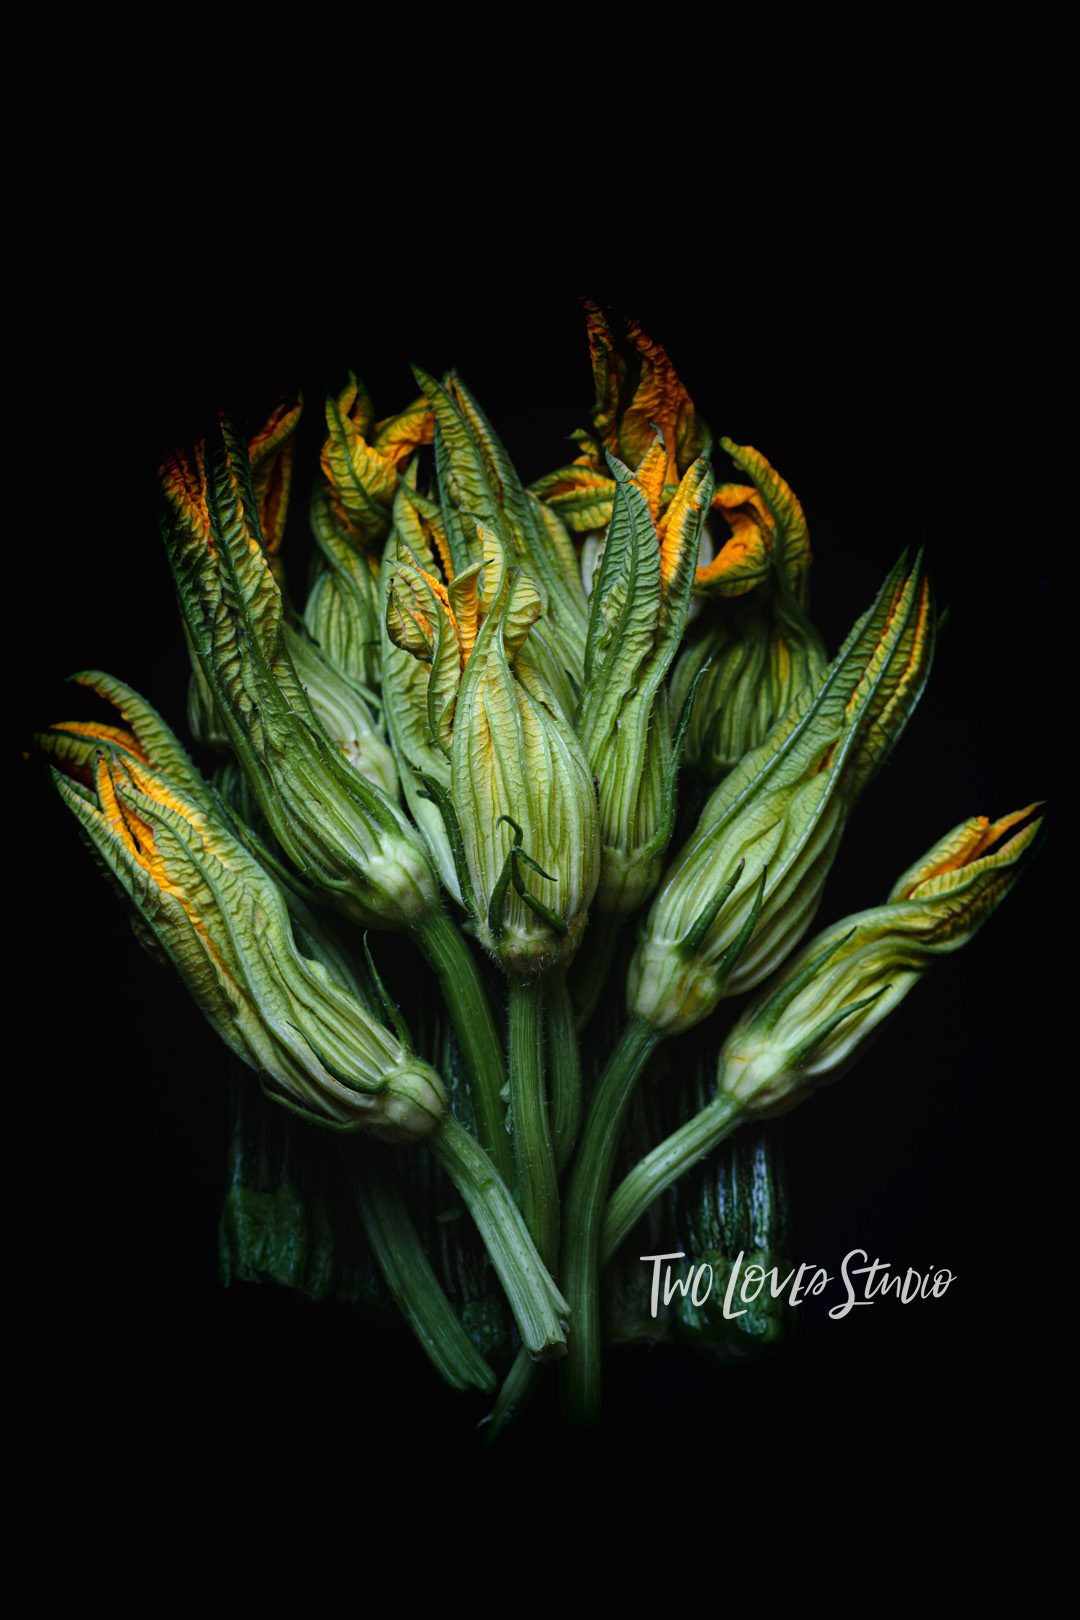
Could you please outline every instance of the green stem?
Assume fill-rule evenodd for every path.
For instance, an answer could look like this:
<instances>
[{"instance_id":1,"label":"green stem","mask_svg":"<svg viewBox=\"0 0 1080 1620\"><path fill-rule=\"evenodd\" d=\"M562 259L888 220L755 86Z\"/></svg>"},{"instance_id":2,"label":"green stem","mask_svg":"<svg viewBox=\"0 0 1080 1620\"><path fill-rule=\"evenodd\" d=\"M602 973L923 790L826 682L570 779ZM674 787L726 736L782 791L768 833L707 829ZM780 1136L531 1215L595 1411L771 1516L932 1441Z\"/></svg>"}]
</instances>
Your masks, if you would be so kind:
<instances>
[{"instance_id":1,"label":"green stem","mask_svg":"<svg viewBox=\"0 0 1080 1620\"><path fill-rule=\"evenodd\" d=\"M465 1064L476 1111L478 1135L503 1180L513 1186L513 1162L505 1121L505 1102L501 1096L506 1080L505 1064L491 1009L479 970L467 943L441 905L433 910L412 928L413 936L439 981L441 991L452 1020Z\"/></svg>"},{"instance_id":2,"label":"green stem","mask_svg":"<svg viewBox=\"0 0 1080 1620\"><path fill-rule=\"evenodd\" d=\"M600 1242L600 1265L606 1265L620 1245L651 1204L687 1170L731 1134L747 1117L737 1102L721 1096L654 1148L624 1179L608 1203L604 1217Z\"/></svg>"},{"instance_id":3,"label":"green stem","mask_svg":"<svg viewBox=\"0 0 1080 1620\"><path fill-rule=\"evenodd\" d=\"M565 1355L570 1309L540 1259L521 1214L480 1145L452 1115L447 1115L437 1133L426 1143L452 1179L474 1218L508 1299L527 1352L538 1360Z\"/></svg>"},{"instance_id":4,"label":"green stem","mask_svg":"<svg viewBox=\"0 0 1080 1620\"><path fill-rule=\"evenodd\" d=\"M552 1109L552 1127L556 1173L560 1175L571 1157L580 1127L582 1107L581 1062L572 1006L564 971L558 970L548 976L546 983L545 1020Z\"/></svg>"},{"instance_id":5,"label":"green stem","mask_svg":"<svg viewBox=\"0 0 1080 1620\"><path fill-rule=\"evenodd\" d=\"M461 1389L475 1386L489 1393L496 1385L496 1376L466 1334L428 1262L385 1147L353 1144L353 1155L343 1149L354 1197L366 1234L389 1289L429 1358L450 1386ZM354 1155L357 1145L362 1147L359 1163Z\"/></svg>"},{"instance_id":6,"label":"green stem","mask_svg":"<svg viewBox=\"0 0 1080 1620\"><path fill-rule=\"evenodd\" d=\"M493 1443L518 1416L535 1391L541 1366L522 1349L518 1354L502 1386L491 1414L486 1444Z\"/></svg>"},{"instance_id":7,"label":"green stem","mask_svg":"<svg viewBox=\"0 0 1080 1620\"><path fill-rule=\"evenodd\" d=\"M554 1274L558 1258L560 1207L555 1163L545 1090L543 1052L545 981L539 979L527 984L511 979L509 994L509 1072L513 1154L526 1222L545 1267Z\"/></svg>"},{"instance_id":8,"label":"green stem","mask_svg":"<svg viewBox=\"0 0 1080 1620\"><path fill-rule=\"evenodd\" d=\"M638 1017L629 1022L593 1094L574 1166L568 1193L563 1277L574 1318L574 1330L568 1354L565 1385L567 1414L574 1423L593 1423L599 1418L600 1378L599 1239L618 1140L635 1083L662 1036Z\"/></svg>"},{"instance_id":9,"label":"green stem","mask_svg":"<svg viewBox=\"0 0 1080 1620\"><path fill-rule=\"evenodd\" d=\"M579 1036L592 1018L607 983L623 921L622 914L614 912L599 912L591 919L582 948L575 962L574 986L575 1028Z\"/></svg>"}]
</instances>

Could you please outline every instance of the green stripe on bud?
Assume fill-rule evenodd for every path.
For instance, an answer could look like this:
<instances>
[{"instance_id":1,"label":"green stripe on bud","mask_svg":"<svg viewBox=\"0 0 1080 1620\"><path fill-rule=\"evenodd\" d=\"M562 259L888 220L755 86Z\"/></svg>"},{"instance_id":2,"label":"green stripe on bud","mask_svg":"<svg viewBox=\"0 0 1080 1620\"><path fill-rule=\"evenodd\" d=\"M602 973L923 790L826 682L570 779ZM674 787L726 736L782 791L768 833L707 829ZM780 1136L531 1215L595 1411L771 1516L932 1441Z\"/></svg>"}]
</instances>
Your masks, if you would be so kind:
<instances>
[{"instance_id":1,"label":"green stripe on bud","mask_svg":"<svg viewBox=\"0 0 1080 1620\"><path fill-rule=\"evenodd\" d=\"M323 729L293 665L284 628L281 597L263 552L244 447L226 423L217 441L207 449L199 445L193 457L171 456L162 473L171 512L164 531L185 620L205 679L271 829L304 878L354 921L373 927L409 927L438 904L438 886L420 838L393 801L351 766Z\"/></svg>"},{"instance_id":2,"label":"green stripe on bud","mask_svg":"<svg viewBox=\"0 0 1080 1620\"><path fill-rule=\"evenodd\" d=\"M375 1019L322 964L298 950L282 894L260 865L206 808L160 773L115 750L96 756L93 795L76 794L66 779L55 777L62 795L138 915L141 934L173 963L198 1005L233 1051L272 1083L275 1093L321 1121L350 1130L368 1129L393 1142L421 1141L436 1131L447 1106L441 1079Z\"/></svg>"},{"instance_id":3,"label":"green stripe on bud","mask_svg":"<svg viewBox=\"0 0 1080 1620\"><path fill-rule=\"evenodd\" d=\"M1002 835L1029 816L1036 807L1031 806L990 826L985 817L962 823L898 881L887 905L852 916L816 937L787 967L781 978L747 1008L725 1043L718 1066L718 1093L757 1115L784 1112L801 1100L809 1087L833 1082L847 1072L876 1033L937 957L966 944L1014 884L1042 825L1037 819L994 850Z\"/></svg>"},{"instance_id":4,"label":"green stripe on bud","mask_svg":"<svg viewBox=\"0 0 1080 1620\"><path fill-rule=\"evenodd\" d=\"M686 625L702 523L711 496L712 474L700 459L686 473L658 531L645 497L626 467L609 456L617 490L612 519L591 596L585 675L577 728L597 786L602 850L597 905L602 910L630 912L642 905L656 885L672 826L672 795L668 787L672 747L666 688L662 684Z\"/></svg>"},{"instance_id":5,"label":"green stripe on bud","mask_svg":"<svg viewBox=\"0 0 1080 1620\"><path fill-rule=\"evenodd\" d=\"M479 911L478 932L481 941L509 973L528 980L571 958L580 942L599 875L599 844L595 788L580 744L553 697L521 659L512 666L502 630L520 588L514 570L507 570L464 669L454 717L451 771L452 793L471 885Z\"/></svg>"}]
</instances>

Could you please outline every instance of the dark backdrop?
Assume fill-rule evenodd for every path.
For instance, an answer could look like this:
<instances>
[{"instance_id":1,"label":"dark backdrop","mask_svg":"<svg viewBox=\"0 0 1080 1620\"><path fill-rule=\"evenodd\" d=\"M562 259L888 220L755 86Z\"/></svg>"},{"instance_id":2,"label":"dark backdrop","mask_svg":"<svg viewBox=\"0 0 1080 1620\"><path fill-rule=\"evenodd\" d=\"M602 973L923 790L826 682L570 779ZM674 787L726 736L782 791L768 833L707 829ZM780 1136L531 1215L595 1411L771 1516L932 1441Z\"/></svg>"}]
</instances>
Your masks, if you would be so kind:
<instances>
[{"instance_id":1,"label":"dark backdrop","mask_svg":"<svg viewBox=\"0 0 1080 1620\"><path fill-rule=\"evenodd\" d=\"M818 924L883 900L897 873L964 816L999 815L1050 793L1050 605L1061 588L1046 486L1042 336L959 251L949 263L923 263L909 246L902 262L867 247L835 265L790 265L768 281L727 284L720 251L701 257L676 288L637 278L582 289L637 315L668 352L713 431L761 448L801 497L813 545L812 611L832 653L903 548L926 544L940 603L952 609L931 682L903 740L852 820ZM31 1125L9 1151L27 1162L28 1319L41 1334L40 1367L77 1426L156 1457L235 1457L256 1442L358 1445L369 1459L426 1451L470 1456L484 1403L448 1394L407 1337L358 1330L340 1316L268 1289L218 1288L215 1227L225 1178L224 1051L182 994L141 952L50 786L30 763L21 770L17 934L27 973L14 1008L24 1046L13 1077ZM764 1438L777 1445L883 1447L895 1435L928 1434L946 1464L991 1441L980 1418L995 1389L998 1437L1020 1415L1012 1379L1039 1364L1048 1308L1033 1277L1046 1260L1039 1105L1051 1080L1045 985L1060 848L1050 847L972 945L934 970L863 1064L784 1122L793 1189L796 1256L837 1271L846 1252L861 1247L898 1269L948 1266L958 1279L944 1300L904 1308L888 1300L837 1323L808 1307L795 1342L778 1360L717 1383L678 1353L633 1351L613 1358L604 1454L665 1455ZM220 398L257 410L282 387L306 390L300 458L317 463L323 393L354 366L385 416L413 398L410 357L434 372L458 365L528 480L572 454L563 436L586 421L593 390L575 288L484 272L489 285L433 277L412 295L386 293L378 264L271 290L253 273L218 300L221 272L194 257L188 285L128 270L107 293L58 307L28 397L30 519L14 538L22 731L84 712L60 678L77 668L102 667L138 688L183 733L187 664L157 523L154 465ZM506 1448L506 1460L557 1446L547 1426ZM289 541L299 558L304 529L301 467Z\"/></svg>"}]
</instances>

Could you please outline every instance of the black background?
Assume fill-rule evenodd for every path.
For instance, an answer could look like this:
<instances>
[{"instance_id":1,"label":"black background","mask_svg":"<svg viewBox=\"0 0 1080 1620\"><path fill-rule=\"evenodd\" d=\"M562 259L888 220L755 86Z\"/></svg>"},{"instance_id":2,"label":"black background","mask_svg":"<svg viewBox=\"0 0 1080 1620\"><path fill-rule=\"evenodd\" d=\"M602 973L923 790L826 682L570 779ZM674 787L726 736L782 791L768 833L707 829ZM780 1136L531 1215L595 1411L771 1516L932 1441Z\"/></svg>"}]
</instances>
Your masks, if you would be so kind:
<instances>
[{"instance_id":1,"label":"black background","mask_svg":"<svg viewBox=\"0 0 1080 1620\"><path fill-rule=\"evenodd\" d=\"M456 364L528 480L570 457L563 435L587 422L593 389L577 289L635 314L667 351L712 430L761 448L800 496L810 523L812 612L832 653L904 547L925 545L940 604L952 610L929 687L902 740L853 819L818 916L819 926L884 899L897 874L963 817L1002 814L1050 794L1052 605L1062 589L1053 496L1046 487L1048 329L959 229L931 255L907 231L856 233L825 256L800 242L760 257L769 274L729 268L731 242L714 235L666 279L643 268L624 280L507 272L463 242L407 290L394 286L393 253L369 251L300 277L255 246L225 264L186 244L184 276L128 259L98 291L69 290L50 305L25 399L28 516L15 541L21 749L33 728L86 712L61 676L97 666L136 686L183 735L187 663L157 522L155 462L221 400L258 412L282 387L306 390L300 457L317 463L323 392L354 366L384 416L414 397L409 358L436 372ZM12 1078L30 1124L8 1151L26 1162L24 1320L38 1370L72 1428L165 1466L196 1448L208 1473L268 1446L303 1456L347 1443L372 1461L431 1454L496 1473L524 1462L558 1471L570 1453L649 1458L766 1442L813 1454L854 1444L873 1452L924 1435L942 1466L967 1469L1023 1419L1017 1389L1041 1363L1056 1262L1046 1223L1042 1105L1053 1066L1045 989L1060 849L1053 842L971 945L936 968L860 1067L785 1121L796 1223L795 1256L838 1272L844 1254L859 1247L899 1268L948 1267L958 1278L944 1299L903 1307L888 1299L837 1324L811 1305L781 1360L719 1383L676 1353L613 1355L604 1427L596 1438L567 1440L550 1420L484 1455L475 1428L485 1403L447 1393L408 1337L360 1333L340 1317L268 1289L218 1289L215 1228L225 1176L224 1051L179 990L143 954L38 765L20 762L19 936L27 973L14 1010L26 1042ZM302 472L289 543L303 546Z\"/></svg>"}]
</instances>

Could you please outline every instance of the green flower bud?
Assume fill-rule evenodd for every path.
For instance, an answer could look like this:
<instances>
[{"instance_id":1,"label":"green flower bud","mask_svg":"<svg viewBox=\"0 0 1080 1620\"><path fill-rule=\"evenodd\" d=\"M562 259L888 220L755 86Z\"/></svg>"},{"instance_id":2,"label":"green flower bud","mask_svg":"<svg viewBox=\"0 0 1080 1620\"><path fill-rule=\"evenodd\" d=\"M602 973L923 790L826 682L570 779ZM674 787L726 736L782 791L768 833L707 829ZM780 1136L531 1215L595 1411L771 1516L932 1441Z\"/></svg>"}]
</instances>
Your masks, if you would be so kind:
<instances>
[{"instance_id":1,"label":"green flower bud","mask_svg":"<svg viewBox=\"0 0 1080 1620\"><path fill-rule=\"evenodd\" d=\"M887 581L872 609L856 626L815 692L805 692L759 748L750 753L709 799L693 834L666 873L631 966L628 986L629 1010L665 1036L689 1029L710 1013L722 996L753 988L782 962L812 921L851 806L901 732L928 676L934 637L934 618L929 588L919 562L907 577L901 562Z\"/></svg>"},{"instance_id":2,"label":"green flower bud","mask_svg":"<svg viewBox=\"0 0 1080 1620\"><path fill-rule=\"evenodd\" d=\"M91 785L80 787L53 771L59 790L106 867L136 911L138 937L157 955L171 961L204 1014L236 1055L262 1075L273 1096L319 1121L347 1131L366 1129L391 1142L416 1142L433 1135L446 1112L442 1080L375 1019L320 963L303 955L297 947L283 898L274 881L206 807L207 789L195 796L130 752L97 744Z\"/></svg>"},{"instance_id":3,"label":"green flower bud","mask_svg":"<svg viewBox=\"0 0 1080 1620\"><path fill-rule=\"evenodd\" d=\"M1022 860L1037 836L1041 823L1038 819L994 849L1005 833L1032 814L1034 804L991 825L985 817L973 818L954 829L896 883L887 905L852 916L814 938L785 969L781 978L747 1008L725 1043L718 1066L718 1093L756 1115L781 1113L800 1102L810 1087L833 1082L848 1070L937 956L963 947L998 905L1020 874Z\"/></svg>"},{"instance_id":4,"label":"green flower bud","mask_svg":"<svg viewBox=\"0 0 1080 1620\"><path fill-rule=\"evenodd\" d=\"M529 656L566 714L572 711L574 694L581 686L586 636L587 608L574 548L560 518L524 486L492 427L459 377L452 373L441 383L414 365L413 372L436 417L434 439L442 512L451 566L457 576L482 559L475 543L479 525L497 532L505 546L507 561L533 584L541 605L542 620L530 640Z\"/></svg>"},{"instance_id":5,"label":"green flower bud","mask_svg":"<svg viewBox=\"0 0 1080 1620\"><path fill-rule=\"evenodd\" d=\"M508 972L527 980L571 960L580 943L599 876L599 838L595 789L579 740L549 692L521 660L513 671L503 626L517 623L520 582L507 575L465 668L454 716L452 752L452 798L459 822L472 891L479 906L479 939Z\"/></svg>"},{"instance_id":6,"label":"green flower bud","mask_svg":"<svg viewBox=\"0 0 1080 1620\"><path fill-rule=\"evenodd\" d=\"M375 717L376 701L371 694L347 677L304 636L286 624L283 628L285 643L295 671L305 690L318 719L329 736L352 766L392 800L397 799L398 781L393 755L379 731Z\"/></svg>"},{"instance_id":7,"label":"green flower bud","mask_svg":"<svg viewBox=\"0 0 1080 1620\"><path fill-rule=\"evenodd\" d=\"M458 867L460 891L475 914L479 939L507 971L528 980L573 956L581 937L598 878L599 848L595 789L580 744L559 705L525 655L527 638L541 611L540 595L531 578L507 566L505 549L496 533L480 524L477 537L485 558L443 584L424 568L402 563L395 571L387 609L387 627L394 644L426 666L426 683L421 690L428 745L450 759L450 795L439 793Z\"/></svg>"},{"instance_id":8,"label":"green flower bud","mask_svg":"<svg viewBox=\"0 0 1080 1620\"><path fill-rule=\"evenodd\" d=\"M795 495L759 452L724 439L720 443L753 481L753 486L725 484L716 489L712 504L731 530L731 537L714 558L696 570L695 591L706 603L680 658L672 682L672 702L681 708L699 675L683 750L684 761L714 783L720 781L748 751L758 746L803 690L815 685L827 662L820 638L807 616L810 552L805 514Z\"/></svg>"},{"instance_id":9,"label":"green flower bud","mask_svg":"<svg viewBox=\"0 0 1080 1620\"><path fill-rule=\"evenodd\" d=\"M418 834L389 797L352 767L327 735L293 666L283 622L281 597L264 556L244 450L226 423L220 437L209 449L199 445L192 457L172 455L162 471L171 513L164 531L184 616L204 677L272 831L299 871L345 914L365 926L407 928L438 904L438 885Z\"/></svg>"},{"instance_id":10,"label":"green flower bud","mask_svg":"<svg viewBox=\"0 0 1080 1620\"><path fill-rule=\"evenodd\" d=\"M357 549L336 518L329 493L323 489L314 495L310 515L311 531L327 566L314 582L305 605L304 620L307 629L326 657L347 677L363 686L378 686L381 676L379 653L381 607L378 590L378 561L371 553Z\"/></svg>"},{"instance_id":11,"label":"green flower bud","mask_svg":"<svg viewBox=\"0 0 1080 1620\"><path fill-rule=\"evenodd\" d=\"M655 888L672 828L675 765L664 680L686 624L703 515L708 506L713 477L702 459L689 468L662 522L655 517L668 455L659 433L634 477L621 463L609 457L616 484L614 512L591 595L589 633L577 729L597 787L601 834L601 877L596 899L599 909L627 912L637 909Z\"/></svg>"}]
</instances>

